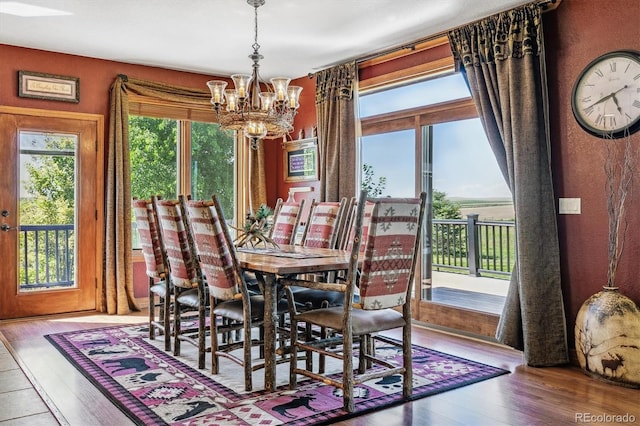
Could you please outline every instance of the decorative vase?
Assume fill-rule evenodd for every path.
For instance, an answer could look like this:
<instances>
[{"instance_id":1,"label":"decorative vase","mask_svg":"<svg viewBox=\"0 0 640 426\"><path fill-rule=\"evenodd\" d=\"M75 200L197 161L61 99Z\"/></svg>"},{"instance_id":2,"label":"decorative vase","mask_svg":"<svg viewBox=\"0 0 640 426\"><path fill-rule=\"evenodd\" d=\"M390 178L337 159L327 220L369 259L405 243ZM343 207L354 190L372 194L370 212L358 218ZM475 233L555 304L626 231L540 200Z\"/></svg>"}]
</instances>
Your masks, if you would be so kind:
<instances>
[{"instance_id":1,"label":"decorative vase","mask_svg":"<svg viewBox=\"0 0 640 426\"><path fill-rule=\"evenodd\" d=\"M603 290L593 295L583 303L576 317L575 334L575 343L578 361L585 373L591 376L614 384L636 388L640 388L640 311L634 301L620 293L618 287L610 287L604 286Z\"/></svg>"}]
</instances>

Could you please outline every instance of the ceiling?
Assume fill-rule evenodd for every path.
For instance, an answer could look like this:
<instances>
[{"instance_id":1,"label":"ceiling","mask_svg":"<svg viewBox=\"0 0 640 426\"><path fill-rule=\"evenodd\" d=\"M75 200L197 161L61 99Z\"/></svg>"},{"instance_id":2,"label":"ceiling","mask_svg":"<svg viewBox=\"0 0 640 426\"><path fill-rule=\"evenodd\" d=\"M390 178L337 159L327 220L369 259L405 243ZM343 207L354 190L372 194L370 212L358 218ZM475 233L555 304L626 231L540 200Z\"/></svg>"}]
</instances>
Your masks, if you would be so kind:
<instances>
[{"instance_id":1,"label":"ceiling","mask_svg":"<svg viewBox=\"0 0 640 426\"><path fill-rule=\"evenodd\" d=\"M229 75L235 73L250 73L252 47L254 35L254 9L243 0L14 0L0 0L0 43L117 61L213 75ZM258 40L262 56L260 72L263 79L278 76L299 77L347 60L361 58L375 52L441 33L446 30L528 2L523 0L267 0L266 4L258 9ZM25 17L7 13L16 2L48 8L65 14Z\"/></svg>"}]
</instances>

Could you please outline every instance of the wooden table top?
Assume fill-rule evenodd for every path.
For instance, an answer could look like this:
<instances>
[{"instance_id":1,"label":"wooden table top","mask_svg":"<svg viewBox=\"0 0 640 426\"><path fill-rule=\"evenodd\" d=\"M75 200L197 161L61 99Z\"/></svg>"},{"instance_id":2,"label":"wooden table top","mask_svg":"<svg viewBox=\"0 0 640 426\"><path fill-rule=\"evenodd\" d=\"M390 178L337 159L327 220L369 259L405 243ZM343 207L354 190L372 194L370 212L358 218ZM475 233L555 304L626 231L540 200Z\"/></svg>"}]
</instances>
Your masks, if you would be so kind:
<instances>
[{"instance_id":1,"label":"wooden table top","mask_svg":"<svg viewBox=\"0 0 640 426\"><path fill-rule=\"evenodd\" d=\"M278 248L240 248L236 250L241 268L248 270L279 275L308 273L348 269L350 253L347 251L331 249L310 248L288 245L282 245Z\"/></svg>"}]
</instances>

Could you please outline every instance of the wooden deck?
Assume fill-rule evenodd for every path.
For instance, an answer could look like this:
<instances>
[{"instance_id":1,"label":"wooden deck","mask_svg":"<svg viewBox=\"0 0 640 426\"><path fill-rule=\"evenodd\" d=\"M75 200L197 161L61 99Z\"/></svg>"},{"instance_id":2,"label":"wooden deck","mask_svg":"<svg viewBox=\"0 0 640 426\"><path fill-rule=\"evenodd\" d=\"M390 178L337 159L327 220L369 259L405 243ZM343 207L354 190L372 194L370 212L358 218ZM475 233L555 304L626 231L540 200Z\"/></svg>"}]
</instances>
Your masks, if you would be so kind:
<instances>
[{"instance_id":1,"label":"wooden deck","mask_svg":"<svg viewBox=\"0 0 640 426\"><path fill-rule=\"evenodd\" d=\"M437 303L501 315L509 284L509 280L481 277L476 277L466 274L462 274L439 272L434 271L432 279L433 284L430 293L430 300Z\"/></svg>"}]
</instances>

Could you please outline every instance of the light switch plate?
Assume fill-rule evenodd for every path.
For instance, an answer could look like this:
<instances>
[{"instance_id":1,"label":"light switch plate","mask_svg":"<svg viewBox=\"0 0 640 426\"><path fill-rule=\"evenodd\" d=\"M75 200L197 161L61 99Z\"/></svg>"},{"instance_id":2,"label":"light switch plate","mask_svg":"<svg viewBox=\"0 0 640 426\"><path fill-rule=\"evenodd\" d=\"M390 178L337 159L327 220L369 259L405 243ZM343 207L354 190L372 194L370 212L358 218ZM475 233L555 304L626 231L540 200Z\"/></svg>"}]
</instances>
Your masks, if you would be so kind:
<instances>
[{"instance_id":1,"label":"light switch plate","mask_svg":"<svg viewBox=\"0 0 640 426\"><path fill-rule=\"evenodd\" d=\"M559 207L558 205L559 214L581 214L581 198L559 198Z\"/></svg>"}]
</instances>

